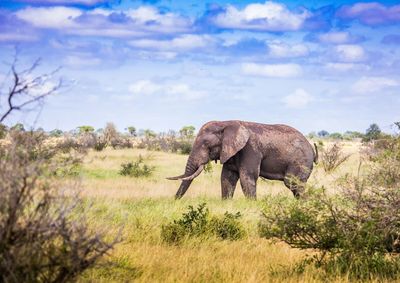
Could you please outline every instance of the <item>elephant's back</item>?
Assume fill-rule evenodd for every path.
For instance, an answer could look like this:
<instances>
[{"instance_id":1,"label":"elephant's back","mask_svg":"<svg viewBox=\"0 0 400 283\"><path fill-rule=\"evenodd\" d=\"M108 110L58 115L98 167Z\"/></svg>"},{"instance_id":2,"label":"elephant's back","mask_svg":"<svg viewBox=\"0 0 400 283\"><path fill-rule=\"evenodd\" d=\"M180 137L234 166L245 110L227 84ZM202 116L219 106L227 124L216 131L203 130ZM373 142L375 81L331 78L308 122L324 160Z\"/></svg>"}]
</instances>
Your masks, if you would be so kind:
<instances>
[{"instance_id":1,"label":"elephant's back","mask_svg":"<svg viewBox=\"0 0 400 283\"><path fill-rule=\"evenodd\" d=\"M264 149L265 156L274 156L274 159L281 159L281 161L285 163L300 162L304 164L312 163L314 159L314 151L312 146L302 133L294 128L287 125L281 124L270 125L266 124L261 124L253 123L257 125L248 125L250 130L254 133L254 137L259 140L259 146Z\"/></svg>"}]
</instances>

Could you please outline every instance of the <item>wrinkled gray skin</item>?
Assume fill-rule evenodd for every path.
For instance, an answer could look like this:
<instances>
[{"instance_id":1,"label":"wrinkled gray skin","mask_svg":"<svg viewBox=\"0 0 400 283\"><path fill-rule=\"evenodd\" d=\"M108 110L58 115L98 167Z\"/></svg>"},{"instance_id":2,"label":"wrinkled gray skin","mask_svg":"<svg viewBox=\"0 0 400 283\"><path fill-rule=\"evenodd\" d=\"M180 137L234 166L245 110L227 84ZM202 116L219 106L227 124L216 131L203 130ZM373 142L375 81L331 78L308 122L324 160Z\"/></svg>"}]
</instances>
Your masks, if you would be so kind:
<instances>
[{"instance_id":1,"label":"wrinkled gray skin","mask_svg":"<svg viewBox=\"0 0 400 283\"><path fill-rule=\"evenodd\" d=\"M310 175L313 168L313 162L317 162L318 154L315 144L315 152L310 144L300 132L291 127L284 125L271 125L240 121L211 121L202 126L196 138L186 165L185 173L180 176L168 178L174 180L183 180L176 194L177 199L181 198L186 192L194 178L200 174L205 164L212 160L219 161L223 164L221 180L222 199L232 198L239 179L244 195L248 198L256 199L256 184L259 176L272 180L281 180L293 193L295 197L299 197L303 189L301 184L306 182Z\"/></svg>"}]
</instances>

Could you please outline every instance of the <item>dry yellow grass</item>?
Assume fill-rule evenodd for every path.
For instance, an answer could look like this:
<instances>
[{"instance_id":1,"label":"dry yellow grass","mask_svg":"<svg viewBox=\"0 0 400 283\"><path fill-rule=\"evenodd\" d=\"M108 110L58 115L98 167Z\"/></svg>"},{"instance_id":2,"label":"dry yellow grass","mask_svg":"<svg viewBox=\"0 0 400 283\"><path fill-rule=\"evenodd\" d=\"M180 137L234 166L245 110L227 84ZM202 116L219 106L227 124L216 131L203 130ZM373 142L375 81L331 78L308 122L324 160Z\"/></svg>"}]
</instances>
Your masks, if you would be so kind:
<instances>
[{"instance_id":1,"label":"dry yellow grass","mask_svg":"<svg viewBox=\"0 0 400 283\"><path fill-rule=\"evenodd\" d=\"M289 271L307 254L303 251L293 249L282 243L272 243L257 236L257 228L263 196L271 194L282 194L290 196L291 192L280 182L258 180L258 201L249 201L244 198L239 183L233 201L221 201L219 179L221 164L213 165L213 173L203 174L198 177L182 200L174 202L173 197L179 185L178 181L167 181L165 177L180 174L184 169L187 156L136 149L114 150L108 149L102 152L91 152L85 160L82 181L82 194L94 203L91 220L92 226L106 228L111 234L115 234L120 224L124 223L124 241L116 247L108 259L109 263L88 271L79 280L85 282L273 282L324 282L318 271L310 267L302 275ZM219 241L215 239L191 240L179 246L173 246L163 243L160 238L161 226L178 217L190 204L195 205L205 201L212 213L221 214L227 211L233 212L240 211L243 215L243 222L249 235L244 239L236 242L226 241ZM323 185L334 193L336 179L346 173L356 174L360 158L359 152L360 144L348 141L344 146L344 150L352 155L339 169L331 174L326 174L319 165L315 168L309 181L312 185L319 186ZM140 155L144 156L149 164L157 166L153 176L146 178L135 178L118 176L121 163L134 160ZM348 282L348 278L342 276L330 280L334 282Z\"/></svg>"}]
</instances>

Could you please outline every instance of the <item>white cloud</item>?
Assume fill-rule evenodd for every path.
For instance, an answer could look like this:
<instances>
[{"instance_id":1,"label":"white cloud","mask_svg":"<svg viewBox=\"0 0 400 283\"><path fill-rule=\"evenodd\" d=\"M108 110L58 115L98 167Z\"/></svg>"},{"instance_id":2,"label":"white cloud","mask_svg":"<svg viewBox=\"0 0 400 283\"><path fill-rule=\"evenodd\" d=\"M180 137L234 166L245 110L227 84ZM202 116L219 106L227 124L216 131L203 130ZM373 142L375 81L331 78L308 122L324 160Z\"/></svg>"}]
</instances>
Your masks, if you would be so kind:
<instances>
[{"instance_id":1,"label":"white cloud","mask_svg":"<svg viewBox=\"0 0 400 283\"><path fill-rule=\"evenodd\" d=\"M173 100L177 99L181 97L187 100L194 100L199 99L206 96L208 94L207 93L203 91L193 90L189 85L182 83L184 84L177 84L169 85L165 86L166 93L169 95L169 99L173 99Z\"/></svg>"},{"instance_id":2,"label":"white cloud","mask_svg":"<svg viewBox=\"0 0 400 283\"><path fill-rule=\"evenodd\" d=\"M304 9L301 13L292 13L285 5L267 0L264 4L255 3L247 5L243 10L239 10L232 5L228 5L225 11L215 16L212 20L217 26L228 28L263 30L274 31L285 31L300 30L305 20L311 16L310 12Z\"/></svg>"},{"instance_id":3,"label":"white cloud","mask_svg":"<svg viewBox=\"0 0 400 283\"><path fill-rule=\"evenodd\" d=\"M149 95L159 93L157 94L164 95L165 99L174 100L180 99L189 100L195 100L207 96L207 92L200 90L195 90L189 85L185 83L163 83L157 84L149 80L140 80L129 86L129 90L134 94L147 94Z\"/></svg>"},{"instance_id":4,"label":"white cloud","mask_svg":"<svg viewBox=\"0 0 400 283\"><path fill-rule=\"evenodd\" d=\"M88 5L88 6L100 3L107 2L104 0L26 0L22 1L20 0L21 2L30 3L47 4L59 4L57 5L67 4L71 5L75 4Z\"/></svg>"},{"instance_id":5,"label":"white cloud","mask_svg":"<svg viewBox=\"0 0 400 283\"><path fill-rule=\"evenodd\" d=\"M64 60L65 65L76 68L85 67L92 67L101 64L101 60L98 58L93 57L89 55L68 55Z\"/></svg>"},{"instance_id":6,"label":"white cloud","mask_svg":"<svg viewBox=\"0 0 400 283\"><path fill-rule=\"evenodd\" d=\"M307 46L303 44L294 44L290 45L280 41L275 41L267 44L269 48L269 52L271 56L281 58L290 58L306 56L309 52L309 50Z\"/></svg>"},{"instance_id":7,"label":"white cloud","mask_svg":"<svg viewBox=\"0 0 400 283\"><path fill-rule=\"evenodd\" d=\"M345 31L332 31L330 32L318 35L318 40L323 43L339 44L343 44L353 42L359 38L350 34L349 32Z\"/></svg>"},{"instance_id":8,"label":"white cloud","mask_svg":"<svg viewBox=\"0 0 400 283\"><path fill-rule=\"evenodd\" d=\"M337 56L340 61L349 62L359 62L365 60L366 56L366 54L364 50L360 45L355 45L348 44L344 45L339 45L335 47L335 51Z\"/></svg>"},{"instance_id":9,"label":"white cloud","mask_svg":"<svg viewBox=\"0 0 400 283\"><path fill-rule=\"evenodd\" d=\"M313 98L308 92L301 88L298 88L291 94L287 96L282 99L283 103L289 108L303 108L309 104L313 99Z\"/></svg>"},{"instance_id":10,"label":"white cloud","mask_svg":"<svg viewBox=\"0 0 400 283\"><path fill-rule=\"evenodd\" d=\"M113 37L141 37L153 34L169 34L186 32L190 31L193 22L189 19L173 13L163 13L153 7L143 6L136 9L122 10L121 11L99 8L87 11L76 8L68 7L58 6L56 7L30 7L19 10L15 13L17 17L39 28L48 28L55 29L65 33L77 35Z\"/></svg>"},{"instance_id":11,"label":"white cloud","mask_svg":"<svg viewBox=\"0 0 400 283\"><path fill-rule=\"evenodd\" d=\"M24 34L18 33L12 32L14 33L0 33L0 42L25 42L36 41L39 37L33 34L29 34L25 33Z\"/></svg>"},{"instance_id":12,"label":"white cloud","mask_svg":"<svg viewBox=\"0 0 400 283\"><path fill-rule=\"evenodd\" d=\"M71 8L59 6L60 7L43 7L35 8L29 7L20 10L16 12L17 17L25 21L30 23L35 26L41 28L56 28L60 29L69 27L70 28L77 26L73 20L83 14L81 10L75 8Z\"/></svg>"},{"instance_id":13,"label":"white cloud","mask_svg":"<svg viewBox=\"0 0 400 283\"><path fill-rule=\"evenodd\" d=\"M156 84L149 80L140 80L129 86L129 89L132 93L137 94L152 94L162 89L162 86Z\"/></svg>"},{"instance_id":14,"label":"white cloud","mask_svg":"<svg viewBox=\"0 0 400 283\"><path fill-rule=\"evenodd\" d=\"M325 68L329 70L340 72L344 72L354 70L360 71L369 70L370 68L371 67L365 64L355 63L338 63L330 62L325 65Z\"/></svg>"},{"instance_id":15,"label":"white cloud","mask_svg":"<svg viewBox=\"0 0 400 283\"><path fill-rule=\"evenodd\" d=\"M242 65L242 70L244 74L250 75L270 77L277 77L281 78L294 77L300 76L302 73L302 69L300 65L294 64L260 64L250 63L246 63Z\"/></svg>"},{"instance_id":16,"label":"white cloud","mask_svg":"<svg viewBox=\"0 0 400 283\"><path fill-rule=\"evenodd\" d=\"M377 92L389 87L395 87L400 85L399 81L392 79L384 77L363 77L358 80L358 81L354 83L352 87L353 91L357 92L358 93L370 93Z\"/></svg>"},{"instance_id":17,"label":"white cloud","mask_svg":"<svg viewBox=\"0 0 400 283\"><path fill-rule=\"evenodd\" d=\"M152 49L168 51L175 51L179 50L183 51L188 50L203 48L208 46L214 44L214 40L210 36L204 35L197 35L187 34L168 40L157 40L147 39L133 40L129 42L130 45L135 47L147 49Z\"/></svg>"}]
</instances>

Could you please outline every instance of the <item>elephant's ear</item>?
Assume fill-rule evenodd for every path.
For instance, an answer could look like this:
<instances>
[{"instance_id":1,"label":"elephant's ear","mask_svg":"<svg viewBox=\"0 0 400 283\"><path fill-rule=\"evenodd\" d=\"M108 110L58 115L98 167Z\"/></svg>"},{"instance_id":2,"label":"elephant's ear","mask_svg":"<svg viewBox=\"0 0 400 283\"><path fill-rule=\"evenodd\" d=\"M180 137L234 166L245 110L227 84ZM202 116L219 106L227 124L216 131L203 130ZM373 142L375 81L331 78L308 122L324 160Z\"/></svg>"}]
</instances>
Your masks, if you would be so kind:
<instances>
[{"instance_id":1,"label":"elephant's ear","mask_svg":"<svg viewBox=\"0 0 400 283\"><path fill-rule=\"evenodd\" d=\"M223 133L222 146L222 150L220 156L220 161L222 164L229 160L233 156L245 146L249 138L249 131L243 126L238 123L234 123L236 124L229 125L225 127Z\"/></svg>"}]
</instances>

